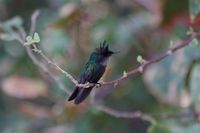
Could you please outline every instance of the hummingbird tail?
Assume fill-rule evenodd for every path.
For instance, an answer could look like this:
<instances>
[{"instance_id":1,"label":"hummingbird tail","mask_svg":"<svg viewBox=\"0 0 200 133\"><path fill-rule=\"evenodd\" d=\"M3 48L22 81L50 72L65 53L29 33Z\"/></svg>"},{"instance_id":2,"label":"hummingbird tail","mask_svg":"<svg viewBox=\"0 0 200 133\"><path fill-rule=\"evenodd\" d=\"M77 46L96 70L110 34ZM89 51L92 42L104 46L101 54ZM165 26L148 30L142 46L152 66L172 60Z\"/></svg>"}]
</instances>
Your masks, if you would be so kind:
<instances>
[{"instance_id":1,"label":"hummingbird tail","mask_svg":"<svg viewBox=\"0 0 200 133\"><path fill-rule=\"evenodd\" d=\"M68 101L70 101L74 99L75 99L79 92L79 88L76 88L68 99Z\"/></svg>"},{"instance_id":2,"label":"hummingbird tail","mask_svg":"<svg viewBox=\"0 0 200 133\"><path fill-rule=\"evenodd\" d=\"M81 103L84 99L85 101L85 99L90 93L93 87L88 88L82 89L81 89L77 97L76 97L74 102L76 103L74 104L78 104Z\"/></svg>"}]
</instances>

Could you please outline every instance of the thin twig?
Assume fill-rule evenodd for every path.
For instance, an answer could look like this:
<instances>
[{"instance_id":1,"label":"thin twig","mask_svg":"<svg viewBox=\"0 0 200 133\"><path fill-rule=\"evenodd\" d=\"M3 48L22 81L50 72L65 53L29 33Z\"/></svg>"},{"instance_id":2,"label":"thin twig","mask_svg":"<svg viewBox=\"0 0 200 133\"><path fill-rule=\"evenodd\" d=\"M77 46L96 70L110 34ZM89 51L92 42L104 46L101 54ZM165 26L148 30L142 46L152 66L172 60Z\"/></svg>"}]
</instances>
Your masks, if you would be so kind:
<instances>
[{"instance_id":1,"label":"thin twig","mask_svg":"<svg viewBox=\"0 0 200 133\"><path fill-rule=\"evenodd\" d=\"M94 103L94 107L98 110L103 112L109 115L113 116L117 118L122 118L133 119L137 118L150 122L154 122L154 119L164 120L167 119L175 119L179 118L177 119L190 118L195 118L193 119L197 118L198 119L200 115L200 113L198 112L193 111L189 111L185 112L181 111L174 113L163 113L151 114L147 114L143 113L140 111L122 111L114 109L110 107L107 107L107 106Z\"/></svg>"},{"instance_id":2,"label":"thin twig","mask_svg":"<svg viewBox=\"0 0 200 133\"><path fill-rule=\"evenodd\" d=\"M53 65L57 70L61 72L67 77L76 85L78 86L78 84L77 79L76 81L74 77L73 79L73 76L64 70L54 62L49 59L41 50L37 48L37 46L33 44L34 49L32 50L35 52L41 55L42 58L49 64Z\"/></svg>"},{"instance_id":3,"label":"thin twig","mask_svg":"<svg viewBox=\"0 0 200 133\"><path fill-rule=\"evenodd\" d=\"M106 82L102 82L100 86L112 85L115 87L121 82L124 80L137 73L142 73L144 69L145 69L152 64L157 63L161 61L172 54L173 53L182 48L188 45L193 39L197 37L198 34L194 33L191 36L186 39L178 42L176 43L174 48L172 48L167 51L162 55L156 58L145 62L138 67L134 69L127 72L125 76L123 75L120 77L114 80ZM79 84L75 78L69 73L63 69L54 62L49 59L41 50L37 48L35 44L33 44L31 45L35 48L33 50L39 54L40 54L42 58L52 65L59 71L64 74L67 78L69 78L74 85L78 87L87 88L94 86L96 86L98 89L99 85L97 84L91 83ZM36 10L31 17L31 23L30 34L33 34L35 30L36 26L36 21L39 14L39 10ZM21 44L24 43L16 34L14 31L12 34ZM26 48L29 53L29 57L30 55L30 47L26 47ZM24 34L23 35L24 37Z\"/></svg>"},{"instance_id":4,"label":"thin twig","mask_svg":"<svg viewBox=\"0 0 200 133\"><path fill-rule=\"evenodd\" d=\"M31 19L31 25L30 29L29 34L30 35L32 36L34 33L36 29L36 24L38 16L39 16L40 12L41 11L37 10L32 14Z\"/></svg>"},{"instance_id":5,"label":"thin twig","mask_svg":"<svg viewBox=\"0 0 200 133\"><path fill-rule=\"evenodd\" d=\"M123 111L119 111L112 108L107 107L102 105L97 105L94 107L100 111L104 112L117 118L126 118L130 119L139 118L143 120L151 122L153 120L152 116L151 116L147 114L145 114L139 111L131 112Z\"/></svg>"},{"instance_id":6,"label":"thin twig","mask_svg":"<svg viewBox=\"0 0 200 133\"><path fill-rule=\"evenodd\" d=\"M126 76L122 76L117 79L110 81L101 83L101 86L112 85L117 85L124 80L137 73L142 73L144 69L145 69L151 65L157 63L158 63L172 54L178 50L179 50L184 47L188 46L192 40L199 36L199 32L197 35L197 33L193 33L190 37L184 40L180 41L178 41L175 45L174 43L175 47L168 50L163 54L156 58L145 62L145 63L134 69L129 71L130 72L127 72Z\"/></svg>"},{"instance_id":7,"label":"thin twig","mask_svg":"<svg viewBox=\"0 0 200 133\"><path fill-rule=\"evenodd\" d=\"M151 65L155 63L157 63L161 61L169 56L173 53L182 48L188 45L193 39L197 37L198 34L197 33L193 33L191 36L186 39L182 41L180 41L176 43L174 48L172 48L167 51L162 55L154 59L147 61L143 64L142 64L138 67L126 73L126 76L122 75L122 76L116 79L111 81L99 83L101 84L100 87L109 85L113 85L115 87L121 82L133 75L137 74L138 73L142 73L144 69L145 69ZM66 77L70 79L75 86L79 87L86 88L94 86L96 86L98 89L99 85L97 84L91 83L79 84L75 78L70 74L59 66L54 62L49 59L41 50L37 48L35 44L31 45L34 47L33 51L41 55L41 57L45 60L50 64L54 66L57 70L64 74ZM19 38L15 38L20 42L22 42Z\"/></svg>"},{"instance_id":8,"label":"thin twig","mask_svg":"<svg viewBox=\"0 0 200 133\"><path fill-rule=\"evenodd\" d=\"M56 83L59 87L61 89L67 94L71 94L71 93L70 89L66 88L63 84L58 78L59 77L57 77L46 68L48 67L44 65L46 64L41 63L35 56L32 52L33 51L29 48L31 47L25 47L26 50L28 55L35 65L37 66L50 76ZM10 32L16 40L18 40L19 43L23 46L24 46L24 41L14 32L12 31Z\"/></svg>"},{"instance_id":9,"label":"thin twig","mask_svg":"<svg viewBox=\"0 0 200 133\"><path fill-rule=\"evenodd\" d=\"M31 48L27 46L26 45L26 50L29 56L32 60L34 63L35 64L45 72L48 73L51 78L56 82L60 89L62 89L65 93L69 95L70 93L71 95L71 92L69 88L66 88L64 84L59 80L57 76L56 76L48 70L47 66L39 61L32 52ZM36 25L37 19L39 15L40 11L38 10L36 10L31 17L31 25L29 34L32 35L34 34L32 33L34 33L36 29ZM24 45L24 43L21 44Z\"/></svg>"},{"instance_id":10,"label":"thin twig","mask_svg":"<svg viewBox=\"0 0 200 133\"><path fill-rule=\"evenodd\" d=\"M117 118L134 119L136 118L141 119L145 121L147 121L151 123L155 121L155 119L163 120L170 119L179 119L190 118L194 119L196 118L198 119L200 115L200 112L194 110L180 111L179 111L175 113L156 113L150 114L144 113L140 111L124 111L115 109L102 104L97 102L95 97L96 93L96 90L93 90L91 96L92 94L90 101L91 105L97 110L105 113L112 116Z\"/></svg>"},{"instance_id":11,"label":"thin twig","mask_svg":"<svg viewBox=\"0 0 200 133\"><path fill-rule=\"evenodd\" d=\"M146 62L142 64L138 67L126 73L126 76L122 75L122 76L114 80L106 82L102 82L100 86L102 87L103 86L112 85L115 87L121 82L126 79L133 75L134 75L137 73L142 73L144 69L145 69L151 65L152 64L157 63L161 61L172 54L173 53L182 48L188 45L193 39L197 37L197 34L195 33L193 33L190 37L182 41L180 41L176 43L174 48L172 48L167 51L162 55L156 58ZM37 48L35 44L32 44L34 52L35 52L41 55L42 58L50 64L54 66L57 70L64 74L67 78L69 78L74 85L78 87L87 88L94 86L96 86L98 89L99 85L97 84L91 83L79 84L75 78L69 73L56 64L55 62L50 60L41 50ZM38 9L36 12L34 12L31 18L31 27L30 34L33 34L35 30L36 26L36 20L39 14L39 13ZM22 43L22 41L17 38L16 39ZM28 49L30 49L29 47Z\"/></svg>"},{"instance_id":12,"label":"thin twig","mask_svg":"<svg viewBox=\"0 0 200 133\"><path fill-rule=\"evenodd\" d=\"M200 34L195 33L190 36L190 37L185 40L177 42L175 45L175 47L168 50L162 55L154 59L147 61L143 64L136 68L127 72L126 76L123 75L117 79L111 81L99 83L101 84L100 87L110 85L114 85L116 87L119 83L133 75L137 74L138 73L142 73L144 69L145 69L151 65L159 62L166 58L178 50L190 44L191 41L199 35ZM77 80L70 74L57 65L57 64L49 59L42 51L37 48L36 48L35 52L39 53L43 58L44 59L50 64L51 64L56 67L56 69L63 73L67 77L73 82L75 86L79 87L86 88L93 86L99 87L98 84L90 83L82 84L78 84Z\"/></svg>"},{"instance_id":13,"label":"thin twig","mask_svg":"<svg viewBox=\"0 0 200 133\"><path fill-rule=\"evenodd\" d=\"M33 53L30 47L26 46L25 48L26 50L28 55L35 65L39 67L41 69L46 73L54 80L61 90L63 90L67 95L71 94L71 93L70 89L65 87L63 83L59 80L59 78L49 71L47 67L44 63L40 62ZM23 27L19 27L19 32L21 35L21 37L18 33L14 32L16 31L10 30L9 34L10 33L23 47L25 42L26 33ZM34 12L31 18L31 28L30 33L33 34L34 32L35 31L37 18L39 14L39 13L38 9L36 12Z\"/></svg>"},{"instance_id":14,"label":"thin twig","mask_svg":"<svg viewBox=\"0 0 200 133\"><path fill-rule=\"evenodd\" d=\"M35 64L45 72L48 73L48 74L56 83L59 87L61 89L67 94L70 95L68 94L72 94L71 93L70 89L65 87L63 83L57 78L59 77L57 77L52 73L48 70L47 66L44 65L46 64L44 64L39 61L38 60L32 52L32 49L31 51L30 47L26 47L26 50L29 56L32 60L34 64Z\"/></svg>"}]
</instances>

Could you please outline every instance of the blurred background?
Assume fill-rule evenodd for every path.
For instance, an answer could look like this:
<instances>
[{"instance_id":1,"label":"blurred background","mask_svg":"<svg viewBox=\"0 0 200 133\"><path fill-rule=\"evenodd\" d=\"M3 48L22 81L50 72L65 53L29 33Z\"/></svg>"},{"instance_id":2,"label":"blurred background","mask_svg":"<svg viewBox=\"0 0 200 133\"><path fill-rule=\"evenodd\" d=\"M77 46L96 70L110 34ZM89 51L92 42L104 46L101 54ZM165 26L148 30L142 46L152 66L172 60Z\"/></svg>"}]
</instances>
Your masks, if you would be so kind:
<instances>
[{"instance_id":1,"label":"blurred background","mask_svg":"<svg viewBox=\"0 0 200 133\"><path fill-rule=\"evenodd\" d=\"M36 26L36 31L40 36L41 42L37 45L47 56L58 64L65 70L77 78L81 70L91 51L98 47L101 41L107 40L112 50L120 51L120 54L113 56L109 62L106 72L103 77L103 81L109 81L123 75L123 71L128 71L140 65L137 61L137 56L140 55L146 60L154 58L160 55L173 46L173 44L187 37L189 26L197 32L199 24L200 1L196 0L86 0L0 0L0 111L0 133L123 133L197 133L200 129L199 118L192 115L186 117L167 119L155 119L154 122L149 122L139 119L131 119L117 118L106 113L98 110L91 105L89 98L83 103L77 106L67 101L68 95L63 91L59 87L48 74L37 67L27 55L26 49L6 33L6 26L11 25L22 25L28 33L30 26L30 17L35 10L40 9L40 14ZM191 45L180 50L157 64L150 66L142 75L138 74L121 83L115 88L111 86L96 89L96 104L101 104L120 111L141 111L150 114L186 112L200 111L200 66L199 62L200 56L198 40L191 42ZM64 84L68 88L73 90L74 86L68 78L51 66L48 71L52 71ZM46 63L38 54L35 54L41 62Z\"/></svg>"}]
</instances>

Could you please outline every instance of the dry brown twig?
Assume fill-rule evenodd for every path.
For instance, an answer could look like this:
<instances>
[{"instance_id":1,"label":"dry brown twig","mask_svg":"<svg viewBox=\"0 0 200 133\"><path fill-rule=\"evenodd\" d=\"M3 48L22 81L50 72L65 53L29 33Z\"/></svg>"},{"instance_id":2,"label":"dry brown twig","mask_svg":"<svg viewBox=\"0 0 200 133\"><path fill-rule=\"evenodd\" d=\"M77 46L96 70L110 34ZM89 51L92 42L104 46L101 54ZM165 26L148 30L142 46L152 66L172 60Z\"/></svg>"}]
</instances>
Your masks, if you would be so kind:
<instances>
[{"instance_id":1,"label":"dry brown twig","mask_svg":"<svg viewBox=\"0 0 200 133\"><path fill-rule=\"evenodd\" d=\"M99 84L88 83L84 84L79 84L75 78L70 74L59 66L53 61L48 58L36 45L37 44L32 44L33 48L32 50L29 45L26 46L24 45L26 36L27 35L23 27L19 27L19 33L12 31L10 33L21 45L25 46L25 48L29 56L35 65L36 65L51 77L59 87L61 89L67 94L71 94L71 93L70 89L65 87L63 83L61 82L57 76L48 70L48 67L43 63L39 61L33 53L34 52L38 53L48 64L50 64L56 69L60 72L64 74L67 78L69 78L72 83L76 86L84 88L87 88L92 86L99 87ZM147 61L146 61L138 67L132 70L131 70L124 75L124 74L118 78L114 80L100 83L100 87L109 85L113 85L115 87L120 83L130 77L130 76L134 75L138 73L142 73L146 68L152 64L157 63L158 63L178 50L189 45L192 40L199 37L199 33L193 33L186 39L178 42L174 44L174 47L170 49L160 56L154 59ZM94 107L99 110L116 117L121 118L142 118L140 119L151 121L152 116L150 115L145 114L141 112L135 111L137 112L126 112L118 111L103 105L96 104ZM35 11L31 17L31 26L29 34L32 36L36 29L36 24L37 18L39 14L39 10Z\"/></svg>"}]
</instances>

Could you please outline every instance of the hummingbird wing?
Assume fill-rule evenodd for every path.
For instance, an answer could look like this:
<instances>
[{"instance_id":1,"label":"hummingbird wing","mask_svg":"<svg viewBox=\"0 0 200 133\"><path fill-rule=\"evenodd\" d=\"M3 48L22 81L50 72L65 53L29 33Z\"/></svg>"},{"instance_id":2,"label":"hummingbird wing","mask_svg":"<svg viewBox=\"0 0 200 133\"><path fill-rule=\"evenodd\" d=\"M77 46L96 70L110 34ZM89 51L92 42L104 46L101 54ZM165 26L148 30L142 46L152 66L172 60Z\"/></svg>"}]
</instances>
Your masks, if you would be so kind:
<instances>
[{"instance_id":1,"label":"hummingbird wing","mask_svg":"<svg viewBox=\"0 0 200 133\"><path fill-rule=\"evenodd\" d=\"M92 77L89 75L92 75L93 71L93 69L92 64L87 63L81 72L80 78L79 81L80 84L85 84L83 83L90 82L88 80ZM77 87L76 88L71 95L68 100L69 101L70 101L76 98L78 94L81 95L79 93L81 89L82 88ZM92 89L87 89L90 90Z\"/></svg>"},{"instance_id":2,"label":"hummingbird wing","mask_svg":"<svg viewBox=\"0 0 200 133\"><path fill-rule=\"evenodd\" d=\"M88 82L93 83L97 83L98 81L102 76L105 71L105 67L104 67L101 65L94 63L90 63L86 68L85 72L84 70L83 73L82 82L80 83L84 83ZM75 104L78 104L82 102L90 93L93 87L88 87L90 88L79 88L79 92L76 98L75 99Z\"/></svg>"},{"instance_id":3,"label":"hummingbird wing","mask_svg":"<svg viewBox=\"0 0 200 133\"><path fill-rule=\"evenodd\" d=\"M81 72L79 82L80 83L85 84L83 83L90 82L88 80L90 79L90 75L92 75L93 71L92 73L93 69L92 64L87 63ZM76 98L78 94L79 93L81 88L77 87L75 89L69 98L68 101L70 101Z\"/></svg>"},{"instance_id":4,"label":"hummingbird wing","mask_svg":"<svg viewBox=\"0 0 200 133\"><path fill-rule=\"evenodd\" d=\"M97 83L98 81L102 76L105 70L105 67L104 67L100 65L95 64L97 63L93 63L89 62L91 63L87 63L83 70L82 70L80 78L79 83L83 84L87 82L93 83ZM75 99L75 104L78 104L84 100L90 93L93 87L85 88L76 87L75 91L72 94L69 98L68 100L70 101L71 100Z\"/></svg>"}]
</instances>

